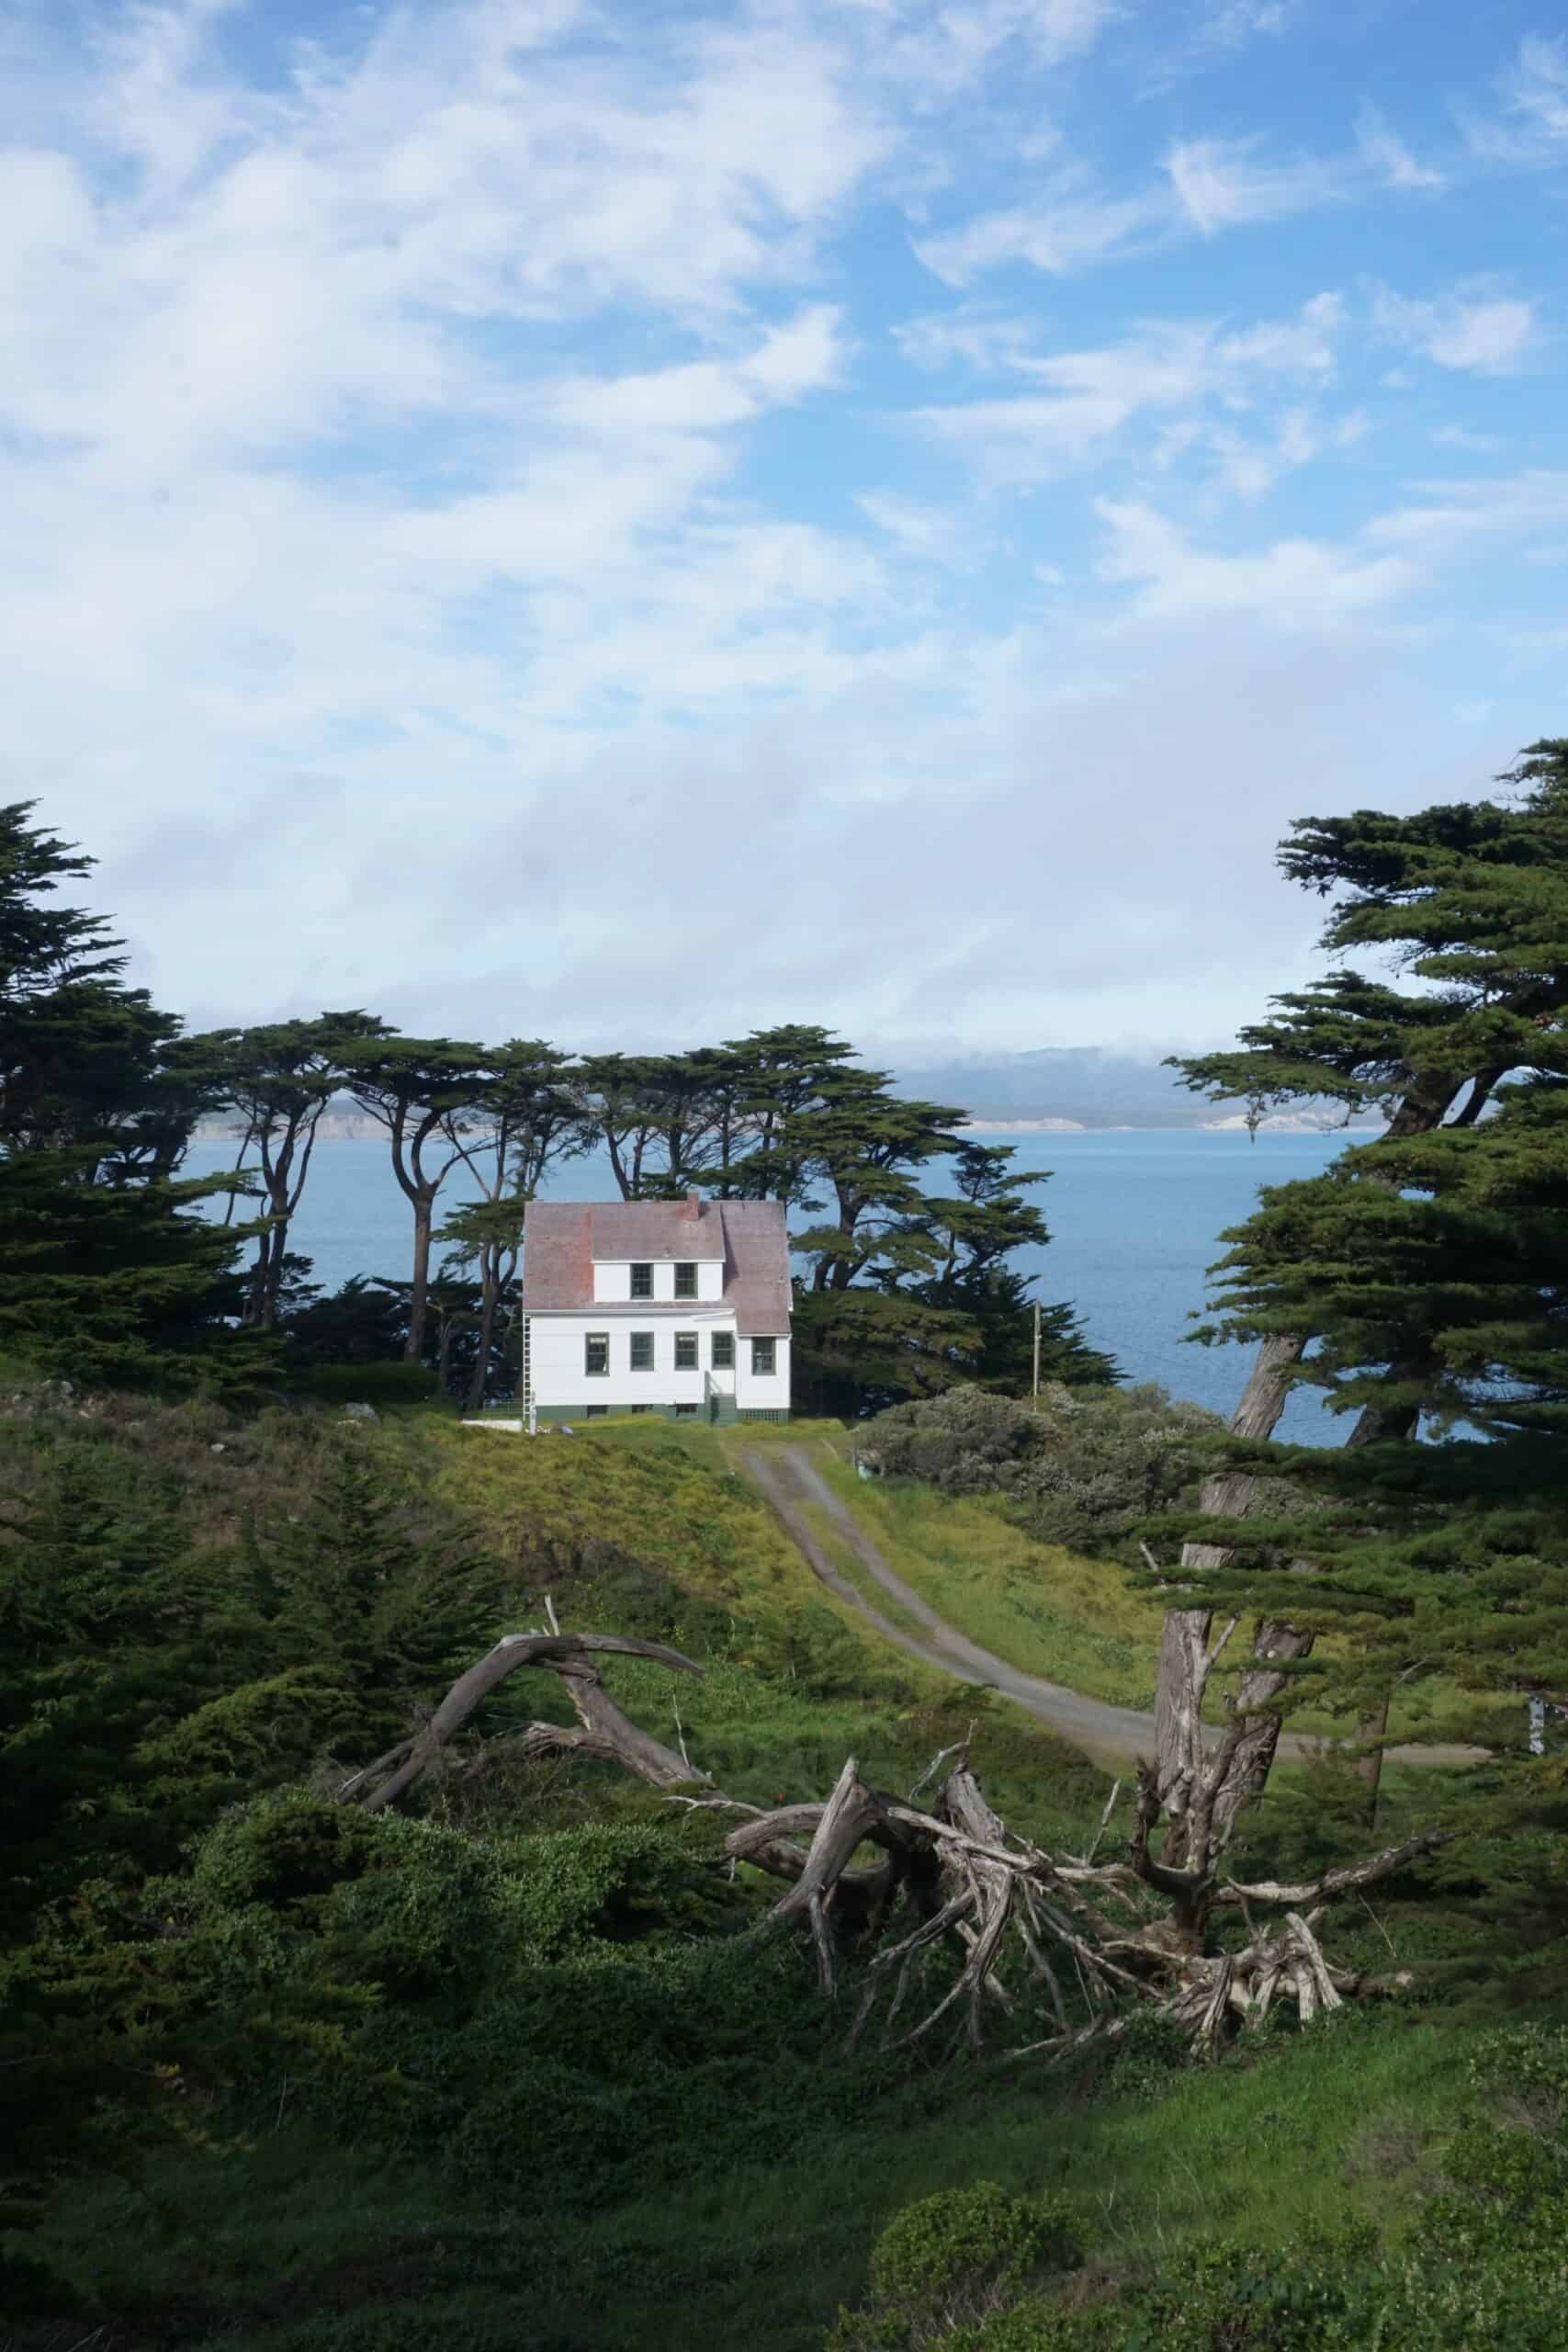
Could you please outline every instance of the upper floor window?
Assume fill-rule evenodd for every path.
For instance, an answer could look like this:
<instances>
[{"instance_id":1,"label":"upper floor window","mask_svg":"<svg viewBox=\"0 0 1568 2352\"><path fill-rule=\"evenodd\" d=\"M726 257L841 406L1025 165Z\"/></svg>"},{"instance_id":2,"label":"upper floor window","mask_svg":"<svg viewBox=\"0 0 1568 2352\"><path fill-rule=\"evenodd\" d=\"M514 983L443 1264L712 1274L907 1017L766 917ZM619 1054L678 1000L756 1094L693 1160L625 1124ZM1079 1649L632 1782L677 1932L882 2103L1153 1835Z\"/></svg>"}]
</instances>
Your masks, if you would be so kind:
<instances>
[{"instance_id":1,"label":"upper floor window","mask_svg":"<svg viewBox=\"0 0 1568 2352\"><path fill-rule=\"evenodd\" d=\"M630 1297L635 1300L650 1300L654 1296L653 1268L651 1262L632 1262L630 1269Z\"/></svg>"},{"instance_id":2,"label":"upper floor window","mask_svg":"<svg viewBox=\"0 0 1568 2352\"><path fill-rule=\"evenodd\" d=\"M714 1370L732 1370L735 1363L735 1340L732 1332L714 1330L711 1340L711 1361Z\"/></svg>"},{"instance_id":3,"label":"upper floor window","mask_svg":"<svg viewBox=\"0 0 1568 2352\"><path fill-rule=\"evenodd\" d=\"M650 1331L635 1331L630 1334L630 1348L629 1369L634 1372L652 1372L655 1367L655 1335Z\"/></svg>"},{"instance_id":4,"label":"upper floor window","mask_svg":"<svg viewBox=\"0 0 1568 2352\"><path fill-rule=\"evenodd\" d=\"M773 1376L776 1371L776 1341L773 1337L751 1339L751 1373L759 1376Z\"/></svg>"},{"instance_id":5,"label":"upper floor window","mask_svg":"<svg viewBox=\"0 0 1568 2352\"><path fill-rule=\"evenodd\" d=\"M609 1337L607 1333L587 1333L585 1337L585 1374L590 1376L607 1376L609 1372Z\"/></svg>"},{"instance_id":6,"label":"upper floor window","mask_svg":"<svg viewBox=\"0 0 1568 2352\"><path fill-rule=\"evenodd\" d=\"M699 1368L698 1349L698 1338L696 1332L677 1332L674 1342L674 1368L678 1371L694 1371Z\"/></svg>"},{"instance_id":7,"label":"upper floor window","mask_svg":"<svg viewBox=\"0 0 1568 2352\"><path fill-rule=\"evenodd\" d=\"M697 1265L694 1262L677 1262L674 1268L675 1283L674 1292L676 1299L695 1299L698 1294L697 1282Z\"/></svg>"}]
</instances>

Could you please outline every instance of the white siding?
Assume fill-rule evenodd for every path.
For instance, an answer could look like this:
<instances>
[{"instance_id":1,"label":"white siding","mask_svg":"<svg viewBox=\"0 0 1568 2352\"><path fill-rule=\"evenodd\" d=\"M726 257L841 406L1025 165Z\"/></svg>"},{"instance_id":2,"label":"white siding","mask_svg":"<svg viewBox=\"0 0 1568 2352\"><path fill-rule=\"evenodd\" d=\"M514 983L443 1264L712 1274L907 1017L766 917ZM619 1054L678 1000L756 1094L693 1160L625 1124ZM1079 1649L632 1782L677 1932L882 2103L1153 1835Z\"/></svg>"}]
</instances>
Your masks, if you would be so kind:
<instances>
[{"instance_id":1,"label":"white siding","mask_svg":"<svg viewBox=\"0 0 1568 2352\"><path fill-rule=\"evenodd\" d=\"M702 1403L708 1392L706 1379L711 1374L715 1386L728 1391L735 1375L722 1372L712 1375L711 1335L716 1330L734 1333L734 1311L693 1304L689 1317L664 1311L640 1324L634 1305L599 1317L591 1309L569 1314L534 1314L529 1324L529 1363L533 1402L539 1408L564 1407L580 1410L590 1404L619 1410L631 1404ZM610 1341L610 1372L606 1377L585 1373L585 1337L605 1332ZM652 1373L630 1370L630 1335L642 1329L654 1334L654 1369ZM676 1334L695 1332L698 1341L696 1369L677 1371L674 1364ZM742 1380L750 1365L750 1343L736 1340L735 1351ZM782 1382L758 1385L784 1391L778 1401L787 1403L787 1374Z\"/></svg>"},{"instance_id":2,"label":"white siding","mask_svg":"<svg viewBox=\"0 0 1568 2352\"><path fill-rule=\"evenodd\" d=\"M738 1340L736 1396L739 1410L787 1409L791 1404L790 1381L790 1339L780 1335L774 1341L775 1372L771 1377L751 1372L752 1348L750 1339Z\"/></svg>"}]
</instances>

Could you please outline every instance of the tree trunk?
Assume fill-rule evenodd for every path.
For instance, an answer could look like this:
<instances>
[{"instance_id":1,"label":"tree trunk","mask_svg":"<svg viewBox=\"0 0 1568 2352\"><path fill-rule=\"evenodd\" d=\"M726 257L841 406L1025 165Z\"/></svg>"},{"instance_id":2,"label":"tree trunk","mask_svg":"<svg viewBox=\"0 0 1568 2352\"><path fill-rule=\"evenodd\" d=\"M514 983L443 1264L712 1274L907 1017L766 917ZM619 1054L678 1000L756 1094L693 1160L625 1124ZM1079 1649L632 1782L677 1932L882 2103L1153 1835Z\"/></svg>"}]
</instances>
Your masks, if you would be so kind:
<instances>
[{"instance_id":1,"label":"tree trunk","mask_svg":"<svg viewBox=\"0 0 1568 2352\"><path fill-rule=\"evenodd\" d=\"M1366 1789L1365 1817L1374 1827L1378 1815L1383 1753L1382 1743L1387 1735L1392 1692L1385 1691L1380 1701L1357 1721L1354 1736L1360 1752L1353 1759L1352 1770Z\"/></svg>"},{"instance_id":2,"label":"tree trunk","mask_svg":"<svg viewBox=\"0 0 1568 2352\"><path fill-rule=\"evenodd\" d=\"M479 1412L485 1400L491 1349L492 1345L500 1287L498 1272L492 1259L491 1245L486 1244L482 1250L480 1262L481 1290L481 1307L476 1358L469 1382L467 1398L467 1410L470 1413Z\"/></svg>"},{"instance_id":3,"label":"tree trunk","mask_svg":"<svg viewBox=\"0 0 1568 2352\"><path fill-rule=\"evenodd\" d=\"M1304 1659L1312 1651L1314 1636L1280 1620L1263 1619L1254 1641L1253 1660L1244 1674L1234 1700L1234 1721L1242 1726L1226 1770L1214 1792L1212 1815L1213 1847L1216 1851L1227 1842L1242 1804L1263 1794L1278 1746L1281 1720L1271 1705L1287 1690L1291 1677L1273 1668L1271 1661Z\"/></svg>"},{"instance_id":4,"label":"tree trunk","mask_svg":"<svg viewBox=\"0 0 1568 2352\"><path fill-rule=\"evenodd\" d=\"M276 1326L280 1292L285 1271L285 1258L289 1218L285 1210L270 1234L271 1248L265 1272L260 1306L259 1321L263 1329L271 1329Z\"/></svg>"},{"instance_id":5,"label":"tree trunk","mask_svg":"<svg viewBox=\"0 0 1568 2352\"><path fill-rule=\"evenodd\" d=\"M1202 1770L1201 1705L1213 1656L1208 1651L1213 1612L1195 1610L1168 1612L1162 1632L1155 1704L1156 1785L1162 1803L1184 1815L1190 1792L1198 1787ZM1270 1436L1289 1399L1292 1374L1306 1347L1305 1335L1271 1333L1263 1339L1230 1426L1235 1436L1261 1440ZM1259 1483L1249 1474L1227 1471L1203 1482L1199 1505L1206 1515L1245 1517ZM1183 1567L1211 1569L1224 1566L1232 1555L1224 1546L1188 1543L1180 1555ZM1236 1793L1214 1804L1229 1827L1247 1789L1238 1781ZM1262 1771L1264 1780L1277 1743L1278 1722L1272 1719ZM1253 1777L1257 1762L1251 1748L1238 1769ZM1280 1629L1260 1625L1255 1655L1262 1655L1263 1634Z\"/></svg>"},{"instance_id":6,"label":"tree trunk","mask_svg":"<svg viewBox=\"0 0 1568 2352\"><path fill-rule=\"evenodd\" d=\"M243 1326L257 1329L263 1322L270 1270L271 1255L274 1235L270 1228L258 1233L256 1239L256 1257L252 1269L250 1282L242 1315Z\"/></svg>"},{"instance_id":7,"label":"tree trunk","mask_svg":"<svg viewBox=\"0 0 1568 2352\"><path fill-rule=\"evenodd\" d=\"M254 1135L254 1123L247 1126L232 1172L236 1178L243 1172L247 1153ZM233 1190L227 1194L227 1204L222 1222L226 1226L231 1225L233 1219L235 1201L239 1196Z\"/></svg>"},{"instance_id":8,"label":"tree trunk","mask_svg":"<svg viewBox=\"0 0 1568 2352\"><path fill-rule=\"evenodd\" d=\"M432 1239L434 1193L427 1191L414 1195L414 1247L410 1304L410 1328L404 1350L404 1361L416 1363L422 1360L428 1310L429 1265Z\"/></svg>"}]
</instances>

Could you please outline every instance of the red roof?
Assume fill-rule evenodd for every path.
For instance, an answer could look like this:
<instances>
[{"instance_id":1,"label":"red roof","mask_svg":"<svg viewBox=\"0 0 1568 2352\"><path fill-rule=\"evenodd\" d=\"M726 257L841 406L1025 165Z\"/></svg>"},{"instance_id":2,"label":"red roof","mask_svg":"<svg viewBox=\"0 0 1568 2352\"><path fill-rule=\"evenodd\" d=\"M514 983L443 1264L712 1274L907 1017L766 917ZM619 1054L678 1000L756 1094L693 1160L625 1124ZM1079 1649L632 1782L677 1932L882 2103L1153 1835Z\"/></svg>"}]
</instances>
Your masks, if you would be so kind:
<instances>
[{"instance_id":1,"label":"red roof","mask_svg":"<svg viewBox=\"0 0 1568 2352\"><path fill-rule=\"evenodd\" d=\"M637 1201L591 1204L592 1259L615 1262L722 1261L727 1251L718 1202L682 1202Z\"/></svg>"},{"instance_id":2,"label":"red roof","mask_svg":"<svg viewBox=\"0 0 1568 2352\"><path fill-rule=\"evenodd\" d=\"M790 1325L791 1291L785 1209L781 1202L703 1202L695 1217L685 1202L618 1202L605 1203L534 1202L528 1208L525 1224L523 1302L525 1312L583 1308L593 1306L593 1261L723 1261L723 1303L735 1311L739 1337L786 1336ZM649 1312L649 1302L637 1302L640 1312Z\"/></svg>"}]
</instances>

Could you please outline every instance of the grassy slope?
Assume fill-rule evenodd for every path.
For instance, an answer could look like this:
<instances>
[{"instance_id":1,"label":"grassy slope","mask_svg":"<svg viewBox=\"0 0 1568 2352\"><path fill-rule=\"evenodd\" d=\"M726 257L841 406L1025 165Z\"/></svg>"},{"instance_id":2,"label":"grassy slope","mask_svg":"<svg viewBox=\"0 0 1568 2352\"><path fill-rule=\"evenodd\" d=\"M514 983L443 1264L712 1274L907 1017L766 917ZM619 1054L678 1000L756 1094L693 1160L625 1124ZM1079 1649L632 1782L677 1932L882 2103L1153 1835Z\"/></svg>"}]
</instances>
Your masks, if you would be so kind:
<instances>
[{"instance_id":1,"label":"grassy slope","mask_svg":"<svg viewBox=\"0 0 1568 2352\"><path fill-rule=\"evenodd\" d=\"M894 2211L915 2197L987 2177L1023 2192L1053 2188L1067 2197L1093 2266L1108 2276L1127 2275L1188 2244L1233 2234L1283 2246L1309 2229L1361 2215L1396 2234L1416 2196L1427 2188L1461 2095L1468 2032L1429 2025L1346 2029L1278 2048L1255 2065L1196 2073L1091 2101L1074 2085L968 2074L859 2125L806 2163L760 2166L577 2219L457 2206L437 2175L414 2165L369 2165L287 2126L216 2165L166 2165L139 2191L115 2182L76 2198L51 2232L51 2252L77 2279L164 2328L181 2306L200 2342L202 2308L227 2314L230 2352L684 2352L695 2342L817 2352L836 2307L863 2292L869 2245ZM1259 2164L1258 2151L1289 2145L1289 2163Z\"/></svg>"},{"instance_id":2,"label":"grassy slope","mask_svg":"<svg viewBox=\"0 0 1568 2352\"><path fill-rule=\"evenodd\" d=\"M951 1498L916 1481L862 1482L850 1466L842 1431L836 1442L818 1440L812 1448L818 1468L897 1573L948 1621L1013 1666L1112 1704L1151 1710L1161 1623L1159 1608L1115 1562L1089 1560L1032 1536L1005 1506L984 1498ZM1436 1679L1398 1697L1390 1721L1393 1736L1404 1740L1475 1736L1476 1702ZM1292 1727L1311 1735L1346 1737L1348 1724L1319 1709L1305 1705L1292 1714ZM1224 1720L1224 1675L1216 1674L1207 1710L1211 1721ZM864 1571L840 1560L864 1589Z\"/></svg>"},{"instance_id":3,"label":"grassy slope","mask_svg":"<svg viewBox=\"0 0 1568 2352\"><path fill-rule=\"evenodd\" d=\"M859 2293L871 2239L909 2197L986 2176L1020 2188L1060 2185L1075 2200L1087 2244L1111 2267L1217 2228L1282 2238L1353 2199L1396 2221L1408 2165L1439 2124L1460 2044L1433 2026L1285 2047L1261 2066L1180 2079L1152 2099L1087 2100L1077 2086L994 2069L930 2076L791 2164L762 2164L592 2216L477 2210L423 2165L367 2164L283 2118L219 2162L167 2161L139 2188L113 2183L70 2198L51 2224L59 2266L132 2322L124 2346L220 2341L240 2352L683 2352L695 2340L815 2352L837 2302ZM517 1623L535 1622L547 1589L569 1623L610 1625L618 1594L705 1659L705 1680L679 1686L682 1719L693 1757L735 1793L760 1798L824 1791L849 1751L894 1785L978 1716L975 1759L1004 1814L1043 1838L1099 1815L1101 1777L1014 1712L895 1654L822 1591L762 1505L727 1465L736 1444L779 1442L775 1432L707 1433L615 1424L592 1437L527 1444L413 1415L375 1433L389 1454L423 1459L517 1568ZM846 1489L905 1572L917 1549L938 1575L943 1544L960 1559L985 1536L1021 1579L1038 1567L1039 1547L976 1508L854 1487ZM618 1661L610 1672L627 1706L670 1736L673 1685L657 1669ZM191 1449L216 1486L233 1474L233 1455L211 1457L203 1423ZM641 1589L604 1545L619 1544L658 1571L657 1586ZM1256 2160L1288 2121L1292 2164L1273 2172Z\"/></svg>"}]
</instances>

